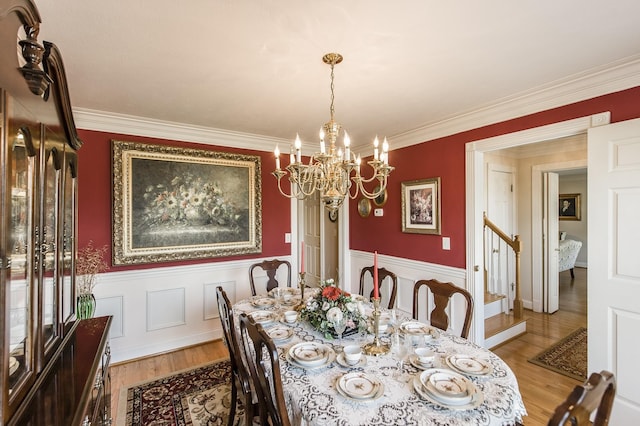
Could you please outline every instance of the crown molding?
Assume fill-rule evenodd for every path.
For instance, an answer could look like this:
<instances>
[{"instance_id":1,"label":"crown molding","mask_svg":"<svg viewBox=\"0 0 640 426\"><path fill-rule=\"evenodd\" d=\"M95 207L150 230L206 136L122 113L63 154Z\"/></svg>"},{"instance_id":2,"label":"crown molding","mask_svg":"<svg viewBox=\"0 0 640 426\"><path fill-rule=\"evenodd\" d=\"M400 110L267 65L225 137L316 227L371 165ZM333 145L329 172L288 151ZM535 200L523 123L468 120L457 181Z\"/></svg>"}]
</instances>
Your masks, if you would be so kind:
<instances>
[{"instance_id":1,"label":"crown molding","mask_svg":"<svg viewBox=\"0 0 640 426\"><path fill-rule=\"evenodd\" d=\"M640 86L640 54L579 74L503 99L475 110L390 137L393 149L401 148L493 124L566 105L634 87Z\"/></svg>"},{"instance_id":2,"label":"crown molding","mask_svg":"<svg viewBox=\"0 0 640 426\"><path fill-rule=\"evenodd\" d=\"M393 150L527 115L638 86L640 86L640 54L632 57L594 69L500 100L477 109L389 137ZM277 144L289 145L291 141L280 138L191 125L74 107L73 111L76 127L81 129L199 143L271 152ZM311 155L314 151L310 148L303 151L303 155ZM351 148L357 151L358 145Z\"/></svg>"},{"instance_id":3,"label":"crown molding","mask_svg":"<svg viewBox=\"0 0 640 426\"><path fill-rule=\"evenodd\" d=\"M74 108L73 110L76 127L81 129L111 133L115 133L180 141L263 151L273 151L276 144L290 144L289 140L279 138L192 125L121 114L81 108Z\"/></svg>"}]
</instances>

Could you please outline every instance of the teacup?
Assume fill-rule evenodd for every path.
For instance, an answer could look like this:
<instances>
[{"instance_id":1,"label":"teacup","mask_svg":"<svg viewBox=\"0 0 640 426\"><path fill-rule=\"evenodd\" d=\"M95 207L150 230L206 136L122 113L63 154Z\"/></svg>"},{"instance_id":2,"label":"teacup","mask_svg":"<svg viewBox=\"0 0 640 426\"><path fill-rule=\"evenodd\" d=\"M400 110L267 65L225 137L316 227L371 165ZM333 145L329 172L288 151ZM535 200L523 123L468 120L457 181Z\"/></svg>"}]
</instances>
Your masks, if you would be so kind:
<instances>
[{"instance_id":1,"label":"teacup","mask_svg":"<svg viewBox=\"0 0 640 426\"><path fill-rule=\"evenodd\" d=\"M419 347L415 349L415 353L417 357L419 362L422 364L432 364L435 358L435 353L432 349L425 347Z\"/></svg>"},{"instance_id":2,"label":"teacup","mask_svg":"<svg viewBox=\"0 0 640 426\"><path fill-rule=\"evenodd\" d=\"M351 365L355 365L360 361L362 354L362 348L358 345L346 345L343 350L345 360L347 364Z\"/></svg>"},{"instance_id":3,"label":"teacup","mask_svg":"<svg viewBox=\"0 0 640 426\"><path fill-rule=\"evenodd\" d=\"M297 319L298 313L295 311L288 311L284 312L284 318L287 323L294 323Z\"/></svg>"}]
</instances>

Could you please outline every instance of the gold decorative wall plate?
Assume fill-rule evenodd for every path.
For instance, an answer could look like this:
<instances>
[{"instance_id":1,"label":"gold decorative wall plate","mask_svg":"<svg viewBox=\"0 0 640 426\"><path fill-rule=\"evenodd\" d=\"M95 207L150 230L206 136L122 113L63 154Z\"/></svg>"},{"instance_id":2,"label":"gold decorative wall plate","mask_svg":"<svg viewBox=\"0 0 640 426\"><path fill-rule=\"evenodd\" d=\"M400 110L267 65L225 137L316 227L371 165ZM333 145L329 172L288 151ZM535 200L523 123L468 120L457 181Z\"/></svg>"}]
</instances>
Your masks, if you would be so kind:
<instances>
[{"instance_id":1,"label":"gold decorative wall plate","mask_svg":"<svg viewBox=\"0 0 640 426\"><path fill-rule=\"evenodd\" d=\"M358 213L359 213L361 217L367 217L370 215L371 211L371 203L369 199L363 198L358 202Z\"/></svg>"}]
</instances>

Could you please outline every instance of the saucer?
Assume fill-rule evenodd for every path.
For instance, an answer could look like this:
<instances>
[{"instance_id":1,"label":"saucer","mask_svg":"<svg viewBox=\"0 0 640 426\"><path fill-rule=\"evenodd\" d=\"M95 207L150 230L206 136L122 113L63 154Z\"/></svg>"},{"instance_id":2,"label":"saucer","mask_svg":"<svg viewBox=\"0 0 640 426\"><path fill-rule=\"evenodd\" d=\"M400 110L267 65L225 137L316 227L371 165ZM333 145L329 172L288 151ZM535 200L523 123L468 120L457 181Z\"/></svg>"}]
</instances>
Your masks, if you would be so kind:
<instances>
[{"instance_id":1,"label":"saucer","mask_svg":"<svg viewBox=\"0 0 640 426\"><path fill-rule=\"evenodd\" d=\"M493 371L493 367L486 361L469 355L455 354L456 355L451 355L445 358L447 365L457 372L474 376L484 376L489 374Z\"/></svg>"},{"instance_id":2,"label":"saucer","mask_svg":"<svg viewBox=\"0 0 640 426\"><path fill-rule=\"evenodd\" d=\"M416 368L423 370L430 369L428 368L433 368L436 366L436 362L435 358L432 362L428 363L424 363L420 362L417 356L418 355L413 354L409 356L409 360L410 364Z\"/></svg>"}]
</instances>

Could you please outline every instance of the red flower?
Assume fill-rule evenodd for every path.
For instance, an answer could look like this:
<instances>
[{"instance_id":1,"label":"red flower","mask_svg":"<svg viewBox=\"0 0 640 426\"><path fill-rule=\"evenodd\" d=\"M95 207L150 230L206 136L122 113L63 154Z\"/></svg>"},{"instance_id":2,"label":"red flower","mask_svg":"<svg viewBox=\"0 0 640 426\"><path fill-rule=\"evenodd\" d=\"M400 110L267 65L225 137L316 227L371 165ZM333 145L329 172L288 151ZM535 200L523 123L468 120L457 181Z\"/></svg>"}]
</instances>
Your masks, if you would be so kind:
<instances>
[{"instance_id":1,"label":"red flower","mask_svg":"<svg viewBox=\"0 0 640 426\"><path fill-rule=\"evenodd\" d=\"M324 288L322 292L322 296L332 301L334 301L338 299L342 293L340 289L336 287L333 286L329 286Z\"/></svg>"}]
</instances>

